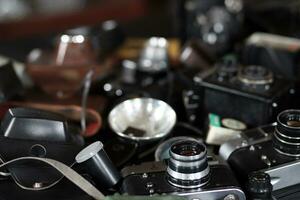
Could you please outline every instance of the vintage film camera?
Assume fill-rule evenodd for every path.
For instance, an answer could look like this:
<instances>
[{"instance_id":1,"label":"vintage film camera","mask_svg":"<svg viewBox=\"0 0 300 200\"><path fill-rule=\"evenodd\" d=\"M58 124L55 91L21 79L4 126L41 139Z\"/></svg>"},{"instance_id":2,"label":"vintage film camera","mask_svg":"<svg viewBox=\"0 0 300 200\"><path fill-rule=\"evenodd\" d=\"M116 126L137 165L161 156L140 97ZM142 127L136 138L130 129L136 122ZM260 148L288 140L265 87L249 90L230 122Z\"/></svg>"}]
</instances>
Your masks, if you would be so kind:
<instances>
[{"instance_id":1,"label":"vintage film camera","mask_svg":"<svg viewBox=\"0 0 300 200\"><path fill-rule=\"evenodd\" d=\"M86 164L89 173L94 174L93 178L99 180L98 184L114 187L122 194L145 196L150 196L156 194L167 194L184 197L190 200L192 199L231 200L245 200L245 196L242 190L240 189L236 180L228 166L221 161L215 158L208 158L206 148L203 143L193 140L185 140L174 143L171 147L170 152L170 158L167 165L165 162L155 162L143 163L140 165L126 167L122 171L122 178L111 164L101 145L96 147L95 143L88 146L77 155L76 159L78 163ZM93 153L95 149L99 153ZM95 174L95 171L100 172ZM92 149L91 146L95 145Z\"/></svg>"},{"instance_id":2,"label":"vintage film camera","mask_svg":"<svg viewBox=\"0 0 300 200\"><path fill-rule=\"evenodd\" d=\"M238 120L244 123L249 127L254 127L271 122L279 112L287 108L287 105L294 92L292 85L292 83L276 77L271 71L261 66L242 66L238 65L234 58L225 57L223 62L219 63L211 70L201 74L196 75L194 78L195 86L195 93L199 95L199 107L205 109L205 113L212 113L222 117L231 118Z\"/></svg>"},{"instance_id":3,"label":"vintage film camera","mask_svg":"<svg viewBox=\"0 0 300 200\"><path fill-rule=\"evenodd\" d=\"M151 37L145 42L144 47L141 51L139 57L135 60L124 60L121 65L121 68L116 71L115 73L108 77L103 81L102 87L105 94L110 97L115 98L130 96L139 96L154 97L160 99L166 99L168 95L168 91L169 85L171 81L169 71L168 41L164 38L160 37Z\"/></svg>"},{"instance_id":4,"label":"vintage film camera","mask_svg":"<svg viewBox=\"0 0 300 200\"><path fill-rule=\"evenodd\" d=\"M228 162L239 179L241 183L245 184L248 175L253 172L264 172L270 175L274 193L277 199L299 199L299 180L300 164L299 159L300 153L299 148L300 114L300 110L286 110L277 115L277 123L256 128L245 132L240 135L240 138L230 141L222 145L220 149L220 156Z\"/></svg>"}]
</instances>

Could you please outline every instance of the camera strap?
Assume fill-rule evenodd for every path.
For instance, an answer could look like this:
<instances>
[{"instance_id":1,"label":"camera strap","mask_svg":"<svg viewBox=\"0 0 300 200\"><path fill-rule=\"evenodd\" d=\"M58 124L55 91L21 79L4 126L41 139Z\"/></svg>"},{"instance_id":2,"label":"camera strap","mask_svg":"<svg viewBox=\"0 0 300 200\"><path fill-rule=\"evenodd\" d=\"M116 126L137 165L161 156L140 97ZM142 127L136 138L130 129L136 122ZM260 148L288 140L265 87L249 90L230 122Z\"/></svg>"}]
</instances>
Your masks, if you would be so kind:
<instances>
[{"instance_id":1,"label":"camera strap","mask_svg":"<svg viewBox=\"0 0 300 200\"><path fill-rule=\"evenodd\" d=\"M104 200L105 196L94 186L74 170L70 167L59 161L47 158L31 157L20 157L1 164L0 163L0 168L2 168L8 165L15 163L19 161L31 160L38 161L42 162L54 168L70 181L85 192L90 196L97 200ZM62 179L60 179L54 183L49 186L40 188L30 188L23 186L15 179L14 180L17 185L26 190L32 190L34 191L46 189L51 187L60 181Z\"/></svg>"}]
</instances>

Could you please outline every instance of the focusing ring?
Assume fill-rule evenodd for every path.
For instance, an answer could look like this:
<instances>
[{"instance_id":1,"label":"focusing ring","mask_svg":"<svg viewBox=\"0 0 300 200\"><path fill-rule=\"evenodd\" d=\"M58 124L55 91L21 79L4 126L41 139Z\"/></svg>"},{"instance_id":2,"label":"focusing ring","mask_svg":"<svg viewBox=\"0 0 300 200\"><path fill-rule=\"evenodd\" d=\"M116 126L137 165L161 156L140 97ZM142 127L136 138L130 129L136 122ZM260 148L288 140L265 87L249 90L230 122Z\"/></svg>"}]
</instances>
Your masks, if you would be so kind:
<instances>
[{"instance_id":1,"label":"focusing ring","mask_svg":"<svg viewBox=\"0 0 300 200\"><path fill-rule=\"evenodd\" d=\"M272 84L274 80L273 75L273 73L269 70L261 66L251 65L240 69L238 73L238 79L243 83L249 85L263 85Z\"/></svg>"}]
</instances>

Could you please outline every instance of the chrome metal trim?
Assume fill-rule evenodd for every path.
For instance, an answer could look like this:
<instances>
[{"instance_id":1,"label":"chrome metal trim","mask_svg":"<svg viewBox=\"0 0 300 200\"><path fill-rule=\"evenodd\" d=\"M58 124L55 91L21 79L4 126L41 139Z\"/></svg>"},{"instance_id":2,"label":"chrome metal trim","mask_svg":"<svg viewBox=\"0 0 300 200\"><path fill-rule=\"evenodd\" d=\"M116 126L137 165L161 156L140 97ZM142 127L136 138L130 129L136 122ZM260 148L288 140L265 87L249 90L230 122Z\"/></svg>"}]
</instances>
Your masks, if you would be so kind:
<instances>
[{"instance_id":1,"label":"chrome metal trim","mask_svg":"<svg viewBox=\"0 0 300 200\"><path fill-rule=\"evenodd\" d=\"M200 188L196 190L191 192L179 193L172 193L172 194L184 197L188 200L197 200L195 199L202 200L217 200L224 199L227 195L231 194L235 196L237 198L234 200L246 200L246 197L243 191L238 187L231 186L233 187L226 187L208 190L203 190Z\"/></svg>"},{"instance_id":2,"label":"chrome metal trim","mask_svg":"<svg viewBox=\"0 0 300 200\"><path fill-rule=\"evenodd\" d=\"M283 137L289 139L291 139L300 140L300 137L291 137L286 135L279 132L277 127L275 127L275 131L277 135L278 134Z\"/></svg>"},{"instance_id":3,"label":"chrome metal trim","mask_svg":"<svg viewBox=\"0 0 300 200\"><path fill-rule=\"evenodd\" d=\"M279 153L283 155L294 157L300 157L300 154L292 154L286 153L276 148L274 148L276 152L277 151Z\"/></svg>"},{"instance_id":4,"label":"chrome metal trim","mask_svg":"<svg viewBox=\"0 0 300 200\"><path fill-rule=\"evenodd\" d=\"M284 188L294 185L299 184L300 182L299 176L300 172L300 161L298 160L278 166L273 167L266 169L260 171L262 171L269 174L271 178L271 182L273 186L273 190L275 191Z\"/></svg>"},{"instance_id":5,"label":"chrome metal trim","mask_svg":"<svg viewBox=\"0 0 300 200\"><path fill-rule=\"evenodd\" d=\"M209 165L206 169L200 172L194 173L189 174L176 172L168 167L167 169L167 173L172 177L176 179L185 180L194 180L201 179L206 176L209 175L210 170Z\"/></svg>"},{"instance_id":6,"label":"chrome metal trim","mask_svg":"<svg viewBox=\"0 0 300 200\"><path fill-rule=\"evenodd\" d=\"M174 167L191 167L200 166L206 163L207 162L207 158L205 157L201 160L188 162L184 162L176 160L172 158L170 158L169 162L170 162L174 165L176 166Z\"/></svg>"},{"instance_id":7,"label":"chrome metal trim","mask_svg":"<svg viewBox=\"0 0 300 200\"><path fill-rule=\"evenodd\" d=\"M295 143L287 142L278 137L277 134L274 134L274 137L279 141L286 144L291 145L297 146L300 145L300 143Z\"/></svg>"},{"instance_id":8,"label":"chrome metal trim","mask_svg":"<svg viewBox=\"0 0 300 200\"><path fill-rule=\"evenodd\" d=\"M198 160L202 158L205 159L207 154L207 150L205 146L202 144L200 144L204 146L205 150L205 151L200 153L200 154L192 156L185 156L179 155L175 153L170 150L170 153L171 157L172 157L177 160L186 161L193 161Z\"/></svg>"},{"instance_id":9,"label":"chrome metal trim","mask_svg":"<svg viewBox=\"0 0 300 200\"><path fill-rule=\"evenodd\" d=\"M238 76L237 74L238 80L239 80L244 83L247 84L259 85L263 85L272 84L274 81L274 77L272 76L274 76L272 72L268 70L269 72L266 77L263 77L266 79L256 80L251 80L245 77L244 76L242 72L245 68L241 68L238 72Z\"/></svg>"}]
</instances>

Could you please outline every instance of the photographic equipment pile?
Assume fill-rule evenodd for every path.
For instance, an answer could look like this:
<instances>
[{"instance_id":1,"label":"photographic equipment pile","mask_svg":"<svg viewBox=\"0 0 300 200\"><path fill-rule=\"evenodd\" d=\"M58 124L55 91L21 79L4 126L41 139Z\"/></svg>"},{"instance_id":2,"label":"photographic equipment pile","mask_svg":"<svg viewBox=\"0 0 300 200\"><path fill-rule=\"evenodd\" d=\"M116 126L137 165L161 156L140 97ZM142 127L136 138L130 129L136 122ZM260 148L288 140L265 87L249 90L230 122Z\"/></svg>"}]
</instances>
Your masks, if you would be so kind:
<instances>
[{"instance_id":1,"label":"photographic equipment pile","mask_svg":"<svg viewBox=\"0 0 300 200\"><path fill-rule=\"evenodd\" d=\"M53 42L53 49L32 49L23 65L12 59L1 57L0 76L0 199L47 199L152 200L287 200L300 199L300 83L300 31L296 27L289 29L281 28L289 23L280 26L271 20L276 9L283 9L282 15L288 15L299 21L299 13L294 14L289 6L300 7L293 1L285 2L285 7L279 8L283 1L271 7L268 0L260 2L243 0L176 0L178 18L174 19L180 27L180 37L173 39L155 36L143 39L133 39L126 36L120 24L111 20L94 27L80 27L60 33Z\"/></svg>"}]
</instances>

